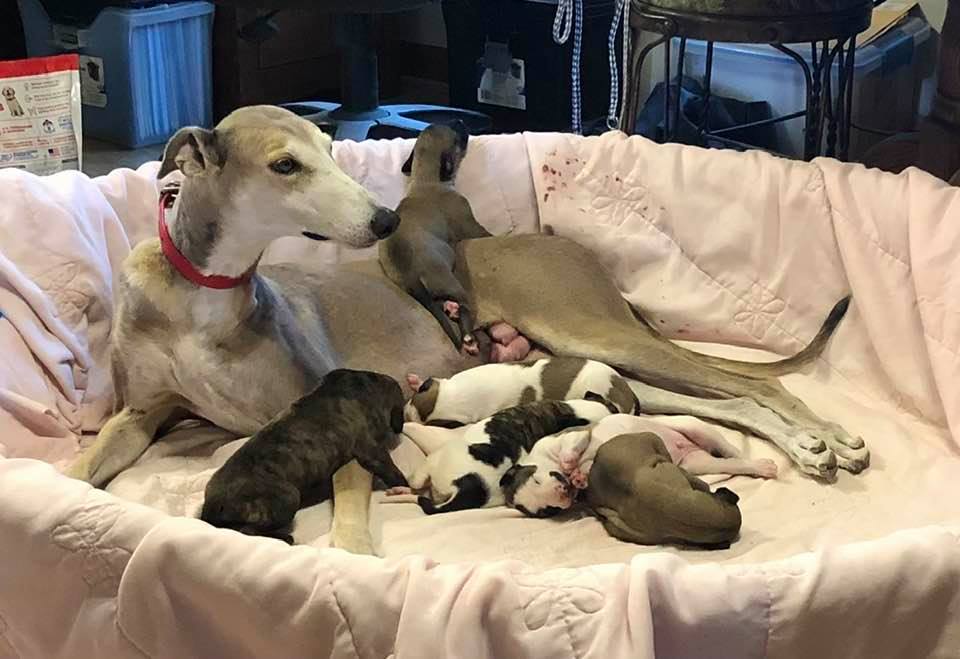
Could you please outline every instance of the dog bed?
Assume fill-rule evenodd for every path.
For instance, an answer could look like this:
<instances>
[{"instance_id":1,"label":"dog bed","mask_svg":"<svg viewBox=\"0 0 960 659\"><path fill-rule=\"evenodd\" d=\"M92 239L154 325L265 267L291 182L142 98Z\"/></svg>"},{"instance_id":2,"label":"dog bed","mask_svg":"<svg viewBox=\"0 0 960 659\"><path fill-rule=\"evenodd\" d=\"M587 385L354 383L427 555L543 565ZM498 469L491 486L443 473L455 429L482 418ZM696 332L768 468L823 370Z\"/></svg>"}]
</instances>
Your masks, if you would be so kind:
<instances>
[{"instance_id":1,"label":"dog bed","mask_svg":"<svg viewBox=\"0 0 960 659\"><path fill-rule=\"evenodd\" d=\"M593 138L538 134L474 138L458 181L481 222L494 233L552 230L595 249L623 292L664 334L710 353L757 359L795 352L812 337L834 301L852 291L852 307L816 367L782 380L817 412L864 437L873 454L870 469L826 485L803 476L771 444L724 429L725 436L751 457L770 457L780 464L780 479L713 478L741 495L742 536L729 550L709 552L615 542L591 517L533 520L502 508L426 517L411 503L373 503L373 534L385 558L355 556L327 547L329 504L301 511L294 534L301 547L209 527L195 518L207 479L242 442L202 423L178 427L102 491L58 474L104 420L112 405L107 357L113 273L131 245L155 232L157 163L95 179L69 172L42 179L7 169L0 176L0 455L0 657L654 657L957 657L960 646L960 192L914 169L898 177L826 160L800 164L757 153L709 151L611 134ZM400 167L412 143L393 141L336 144L337 161L385 203L395 205L403 193ZM264 260L314 267L376 255L286 238L270 248ZM424 457L408 438L395 454L406 473Z\"/></svg>"}]
</instances>

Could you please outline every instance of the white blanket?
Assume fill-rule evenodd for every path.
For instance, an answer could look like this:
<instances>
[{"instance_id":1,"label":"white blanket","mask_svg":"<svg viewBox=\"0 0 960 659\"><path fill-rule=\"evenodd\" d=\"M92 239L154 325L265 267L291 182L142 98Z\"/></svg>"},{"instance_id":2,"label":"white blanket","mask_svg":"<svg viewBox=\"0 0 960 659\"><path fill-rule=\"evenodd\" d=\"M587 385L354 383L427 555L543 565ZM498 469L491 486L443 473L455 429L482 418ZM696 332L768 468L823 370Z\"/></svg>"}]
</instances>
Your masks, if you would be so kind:
<instances>
[{"instance_id":1,"label":"white blanket","mask_svg":"<svg viewBox=\"0 0 960 659\"><path fill-rule=\"evenodd\" d=\"M955 435L960 428L960 192L916 171L896 177L823 160L808 165L752 154L703 151L610 134L601 138L533 135L474 139L460 180L482 223L496 233L536 230L539 222L596 250L627 297L669 336L793 352L812 337L831 304L851 290L855 301L818 366L783 381L816 411L863 436L874 453L870 470L826 486L799 475L771 445L724 430L748 455L777 459L782 477L766 482L737 477L727 484L742 496L743 537L723 553L638 547L611 540L593 519L531 520L501 508L425 518L413 504L374 504L375 531L387 561L325 549L329 506L300 512L295 537L316 547L290 548L174 516L195 514L207 478L239 444L213 428L185 428L157 444L103 493L66 479L35 459L0 461L0 656L334 656L755 657L955 657L960 646L960 453ZM71 173L40 179L7 170L0 179L0 438L8 456L65 461L77 448L77 431L97 428L112 405L106 359L112 271L132 243L152 233L155 220L155 164L92 181ZM386 203L396 203L403 187L398 173L408 141L337 145L337 159ZM290 239L269 250L272 261L369 256ZM406 443L396 456L407 473L423 455ZM746 348L699 347L741 357Z\"/></svg>"}]
</instances>

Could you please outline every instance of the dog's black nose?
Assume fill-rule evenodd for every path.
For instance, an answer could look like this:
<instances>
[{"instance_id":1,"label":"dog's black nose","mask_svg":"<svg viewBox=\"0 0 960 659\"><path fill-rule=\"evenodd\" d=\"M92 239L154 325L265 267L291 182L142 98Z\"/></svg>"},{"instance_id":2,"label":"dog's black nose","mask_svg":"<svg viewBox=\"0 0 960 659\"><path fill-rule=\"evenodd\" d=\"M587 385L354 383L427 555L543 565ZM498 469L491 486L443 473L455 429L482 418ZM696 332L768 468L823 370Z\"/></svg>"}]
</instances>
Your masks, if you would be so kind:
<instances>
[{"instance_id":1,"label":"dog's black nose","mask_svg":"<svg viewBox=\"0 0 960 659\"><path fill-rule=\"evenodd\" d=\"M393 233L399 225L400 221L400 217L393 211L385 208L381 208L376 211L371 222L371 230L378 239L382 239L387 237Z\"/></svg>"}]
</instances>

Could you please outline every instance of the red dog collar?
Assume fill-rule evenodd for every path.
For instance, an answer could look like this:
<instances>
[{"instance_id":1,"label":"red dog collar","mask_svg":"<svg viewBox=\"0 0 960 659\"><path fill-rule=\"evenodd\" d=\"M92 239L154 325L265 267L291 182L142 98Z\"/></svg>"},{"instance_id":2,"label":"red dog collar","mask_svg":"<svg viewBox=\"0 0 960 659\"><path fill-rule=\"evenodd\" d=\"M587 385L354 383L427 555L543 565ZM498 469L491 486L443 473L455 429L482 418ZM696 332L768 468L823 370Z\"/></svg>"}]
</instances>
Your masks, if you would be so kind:
<instances>
[{"instance_id":1,"label":"red dog collar","mask_svg":"<svg viewBox=\"0 0 960 659\"><path fill-rule=\"evenodd\" d=\"M165 211L172 206L177 192L175 188L161 191L159 203L158 230L162 251L166 258L184 278L199 286L214 289L231 289L247 283L251 278L256 268L256 262L248 270L238 277L233 277L221 275L207 275L199 271L179 250L174 243L169 233L165 218Z\"/></svg>"}]
</instances>

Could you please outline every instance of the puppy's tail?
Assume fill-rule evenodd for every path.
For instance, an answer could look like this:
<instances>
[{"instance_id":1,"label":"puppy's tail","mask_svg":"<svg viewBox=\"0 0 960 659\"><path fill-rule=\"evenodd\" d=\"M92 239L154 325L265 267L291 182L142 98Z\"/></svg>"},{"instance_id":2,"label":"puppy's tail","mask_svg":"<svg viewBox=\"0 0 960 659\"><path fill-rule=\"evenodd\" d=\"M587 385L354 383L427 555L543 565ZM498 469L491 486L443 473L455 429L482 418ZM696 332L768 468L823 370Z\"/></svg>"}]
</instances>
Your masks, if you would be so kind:
<instances>
[{"instance_id":1,"label":"puppy's tail","mask_svg":"<svg viewBox=\"0 0 960 659\"><path fill-rule=\"evenodd\" d=\"M418 503L425 514L429 515L484 507L489 500L489 493L485 484L477 474L471 473L460 477L452 482L457 489L453 497L442 504L437 505L428 497L424 496L418 497Z\"/></svg>"}]
</instances>

